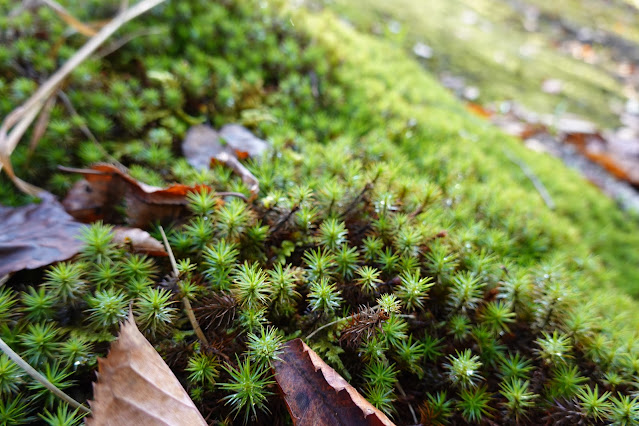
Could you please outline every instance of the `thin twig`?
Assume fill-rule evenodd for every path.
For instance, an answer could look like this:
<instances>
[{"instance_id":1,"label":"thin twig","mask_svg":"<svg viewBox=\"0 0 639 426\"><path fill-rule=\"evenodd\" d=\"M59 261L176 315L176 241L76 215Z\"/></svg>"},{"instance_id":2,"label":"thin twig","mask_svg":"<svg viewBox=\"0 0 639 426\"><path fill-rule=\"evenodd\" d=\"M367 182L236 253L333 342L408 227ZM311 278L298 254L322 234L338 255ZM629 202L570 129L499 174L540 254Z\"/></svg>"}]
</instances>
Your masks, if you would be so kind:
<instances>
[{"instance_id":1,"label":"thin twig","mask_svg":"<svg viewBox=\"0 0 639 426\"><path fill-rule=\"evenodd\" d=\"M30 376L35 380L39 382L57 396L66 402L71 406L84 412L90 414L91 410L84 405L79 403L54 385L25 361L15 352L0 338L0 349L14 362L23 369Z\"/></svg>"},{"instance_id":2,"label":"thin twig","mask_svg":"<svg viewBox=\"0 0 639 426\"><path fill-rule=\"evenodd\" d=\"M271 236L276 234L285 223L287 223L292 216L294 214L298 211L300 207L297 203L287 214L284 218L280 219L272 228L270 232L269 233Z\"/></svg>"},{"instance_id":3,"label":"thin twig","mask_svg":"<svg viewBox=\"0 0 639 426\"><path fill-rule=\"evenodd\" d=\"M314 331L306 337L306 341L308 341L316 334L320 331L326 328L339 323L347 320L353 318L357 314L354 314L349 316L339 319L333 321L320 327Z\"/></svg>"},{"instance_id":4,"label":"thin twig","mask_svg":"<svg viewBox=\"0 0 639 426\"><path fill-rule=\"evenodd\" d=\"M239 198L246 202L249 200L248 199L244 194L237 192L215 192L215 195L222 196L222 197L226 196L230 196Z\"/></svg>"},{"instance_id":5,"label":"thin twig","mask_svg":"<svg viewBox=\"0 0 639 426\"><path fill-rule=\"evenodd\" d=\"M254 200L257 196L259 192L259 182L255 176L239 161L235 155L224 151L222 151L213 158L233 170L242 180L252 194L248 201Z\"/></svg>"},{"instance_id":6,"label":"thin twig","mask_svg":"<svg viewBox=\"0 0 639 426\"><path fill-rule=\"evenodd\" d=\"M416 414L410 402L407 402L408 406L413 418L414 422L414 424L418 424L418 422ZM402 387L399 381L396 381L396 386L401 395L407 400L407 396Z\"/></svg>"},{"instance_id":7,"label":"thin twig","mask_svg":"<svg viewBox=\"0 0 639 426\"><path fill-rule=\"evenodd\" d=\"M190 302L186 296L182 298L185 309L188 318L196 334L201 342L206 347L210 347L209 343L201 329L199 324L195 316ZM179 273L176 261L173 253L165 233L162 226L159 227L172 267L173 271L177 279Z\"/></svg>"},{"instance_id":8,"label":"thin twig","mask_svg":"<svg viewBox=\"0 0 639 426\"><path fill-rule=\"evenodd\" d=\"M142 29L127 35L115 41L104 47L104 48L97 52L96 57L99 59L103 58L118 50L126 44L138 37L143 37L155 35L160 35L168 32L166 28L151 28L149 29Z\"/></svg>"},{"instance_id":9,"label":"thin twig","mask_svg":"<svg viewBox=\"0 0 639 426\"><path fill-rule=\"evenodd\" d=\"M91 37L96 35L96 30L78 20L62 6L53 0L39 0L45 4L57 13L60 18L77 31L82 34L86 36Z\"/></svg>"},{"instance_id":10,"label":"thin twig","mask_svg":"<svg viewBox=\"0 0 639 426\"><path fill-rule=\"evenodd\" d=\"M372 189L374 185L374 181L372 182L368 182L361 191L351 202L344 210L342 214L341 213L342 217L348 217L353 209L361 202L365 194Z\"/></svg>"},{"instance_id":11,"label":"thin twig","mask_svg":"<svg viewBox=\"0 0 639 426\"><path fill-rule=\"evenodd\" d=\"M515 157L509 150L505 149L503 151L507 158L514 163L519 166L522 171L526 176L533 184L547 206L550 210L554 210L556 206L550 194L547 190L543 184L530 168L529 168L527 164Z\"/></svg>"},{"instance_id":12,"label":"thin twig","mask_svg":"<svg viewBox=\"0 0 639 426\"><path fill-rule=\"evenodd\" d=\"M36 122L29 145L28 149L28 153L29 157L33 154L40 140L45 133L49 123L50 119L50 115L55 103L56 98L53 96L49 98L44 106L42 111Z\"/></svg>"},{"instance_id":13,"label":"thin twig","mask_svg":"<svg viewBox=\"0 0 639 426\"><path fill-rule=\"evenodd\" d=\"M34 194L40 193L41 189L22 181L15 175L9 159L19 141L45 104L66 77L75 69L124 24L166 0L142 0L119 14L99 31L95 36L90 39L57 71L45 82L37 90L24 104L14 110L5 118L0 127L0 171L4 166L5 172L23 192Z\"/></svg>"}]
</instances>

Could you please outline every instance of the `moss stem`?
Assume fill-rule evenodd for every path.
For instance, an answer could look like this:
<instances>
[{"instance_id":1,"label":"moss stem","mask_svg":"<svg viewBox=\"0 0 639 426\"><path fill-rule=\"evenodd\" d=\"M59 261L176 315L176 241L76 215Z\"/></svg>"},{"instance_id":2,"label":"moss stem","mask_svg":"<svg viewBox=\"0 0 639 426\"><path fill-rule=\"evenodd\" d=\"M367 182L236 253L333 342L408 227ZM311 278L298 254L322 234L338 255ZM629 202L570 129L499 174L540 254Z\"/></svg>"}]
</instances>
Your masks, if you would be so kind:
<instances>
[{"instance_id":1,"label":"moss stem","mask_svg":"<svg viewBox=\"0 0 639 426\"><path fill-rule=\"evenodd\" d=\"M40 383L58 397L65 401L71 406L84 412L90 414L91 410L87 407L79 403L54 385L25 361L15 352L0 338L0 349L14 362L24 370L27 374Z\"/></svg>"},{"instance_id":2,"label":"moss stem","mask_svg":"<svg viewBox=\"0 0 639 426\"><path fill-rule=\"evenodd\" d=\"M187 316L199 340L207 347L210 345L206 337L202 331L200 326L194 314L191 304L187 297L183 297L182 301L184 305ZM179 277L179 273L174 255L170 246L168 240L162 226L159 227L172 267L173 271L177 279Z\"/></svg>"}]
</instances>

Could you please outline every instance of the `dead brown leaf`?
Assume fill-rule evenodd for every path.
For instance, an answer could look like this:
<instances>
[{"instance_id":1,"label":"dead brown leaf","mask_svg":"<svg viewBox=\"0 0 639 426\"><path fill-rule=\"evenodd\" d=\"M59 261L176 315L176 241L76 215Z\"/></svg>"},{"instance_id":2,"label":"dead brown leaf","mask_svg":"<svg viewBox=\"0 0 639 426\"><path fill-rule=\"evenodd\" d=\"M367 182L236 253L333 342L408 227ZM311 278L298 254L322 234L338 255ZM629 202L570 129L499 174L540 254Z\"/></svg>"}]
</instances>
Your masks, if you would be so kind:
<instances>
[{"instance_id":1,"label":"dead brown leaf","mask_svg":"<svg viewBox=\"0 0 639 426\"><path fill-rule=\"evenodd\" d=\"M129 319L122 326L119 337L111 346L110 352L106 358L98 360L98 380L94 385L94 400L90 402L92 416L86 420L88 425L186 425L191 426L207 424L173 373L153 347L139 331L130 312Z\"/></svg>"},{"instance_id":2,"label":"dead brown leaf","mask_svg":"<svg viewBox=\"0 0 639 426\"><path fill-rule=\"evenodd\" d=\"M179 184L175 184L165 188L154 187L138 181L113 165L105 164L93 165L90 169L78 169L59 167L64 171L82 174L86 179L76 183L69 192L63 203L67 211L77 219L83 222L92 222L98 220L115 221L118 215L116 208L123 200L126 206L126 215L129 225L136 227L144 227L153 222L176 219L185 213L187 204L186 195L191 192L212 189L205 185L190 186Z\"/></svg>"},{"instance_id":3,"label":"dead brown leaf","mask_svg":"<svg viewBox=\"0 0 639 426\"><path fill-rule=\"evenodd\" d=\"M114 235L113 242L124 247L130 252L147 254L153 256L168 256L163 244L153 237L147 232L138 228L133 228L118 226L114 227Z\"/></svg>"},{"instance_id":4,"label":"dead brown leaf","mask_svg":"<svg viewBox=\"0 0 639 426\"><path fill-rule=\"evenodd\" d=\"M476 103L471 102L467 102L466 105L467 110L468 110L473 114L481 118L485 119L489 119L493 114L493 112L485 108L481 105Z\"/></svg>"},{"instance_id":5,"label":"dead brown leaf","mask_svg":"<svg viewBox=\"0 0 639 426\"><path fill-rule=\"evenodd\" d=\"M78 252L83 244L76 238L83 225L75 221L51 193L41 193L41 202L16 208L0 206L0 276L25 269L34 269L68 259Z\"/></svg>"},{"instance_id":6,"label":"dead brown leaf","mask_svg":"<svg viewBox=\"0 0 639 426\"><path fill-rule=\"evenodd\" d=\"M295 425L393 425L392 421L384 414L367 401L334 370L329 366L311 349L300 339L296 339L286 344L279 360L274 363L275 377L279 387L285 399L289 411Z\"/></svg>"},{"instance_id":7,"label":"dead brown leaf","mask_svg":"<svg viewBox=\"0 0 639 426\"><path fill-rule=\"evenodd\" d=\"M0 276L26 269L33 269L38 268L71 258L79 252L83 244L79 238L81 228L86 225L75 220L55 198L51 193L41 193L41 202L15 208L0 206ZM137 228L115 227L113 241L131 252L147 254L153 256L167 256L164 246L147 232Z\"/></svg>"}]
</instances>

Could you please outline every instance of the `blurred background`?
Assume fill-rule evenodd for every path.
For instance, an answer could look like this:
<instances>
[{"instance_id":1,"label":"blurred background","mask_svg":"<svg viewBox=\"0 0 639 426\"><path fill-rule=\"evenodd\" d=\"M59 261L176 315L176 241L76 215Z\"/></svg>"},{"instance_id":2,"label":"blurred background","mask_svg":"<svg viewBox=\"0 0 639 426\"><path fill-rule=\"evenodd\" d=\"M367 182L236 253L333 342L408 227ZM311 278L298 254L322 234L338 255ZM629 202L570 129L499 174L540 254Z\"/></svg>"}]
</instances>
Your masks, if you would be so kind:
<instances>
[{"instance_id":1,"label":"blurred background","mask_svg":"<svg viewBox=\"0 0 639 426\"><path fill-rule=\"evenodd\" d=\"M470 111L495 123L509 133L521 138L529 148L559 157L570 166L579 169L589 180L618 201L623 208L639 211L639 124L639 11L635 0L393 0L327 0L312 4L317 8L327 8L339 14L342 19L358 29L392 41L411 54L446 87L465 102Z\"/></svg>"}]
</instances>

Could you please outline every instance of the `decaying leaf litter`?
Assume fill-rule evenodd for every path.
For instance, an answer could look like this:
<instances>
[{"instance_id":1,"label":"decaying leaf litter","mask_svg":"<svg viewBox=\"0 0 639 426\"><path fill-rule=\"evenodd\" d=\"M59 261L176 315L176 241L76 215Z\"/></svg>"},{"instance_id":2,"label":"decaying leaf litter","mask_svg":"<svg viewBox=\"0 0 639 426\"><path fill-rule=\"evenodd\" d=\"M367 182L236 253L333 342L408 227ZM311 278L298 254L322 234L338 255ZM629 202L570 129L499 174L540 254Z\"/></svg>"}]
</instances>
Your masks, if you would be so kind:
<instances>
[{"instance_id":1,"label":"decaying leaf litter","mask_svg":"<svg viewBox=\"0 0 639 426\"><path fill-rule=\"evenodd\" d=\"M307 296L309 301L309 306L321 313L322 310L329 312L332 306L341 302L342 294L354 306L358 306L351 301L353 295L341 282L338 288L330 289L332 284L321 281L321 268L316 270L318 264L314 267L314 262L321 262L322 256L326 254L331 255L331 251L340 246L339 241L343 242L347 234L352 238L356 245L364 244L362 247L367 247L362 240L362 230L370 229L371 225L362 223L357 221L358 209L356 209L361 206L366 211L377 214L385 209L384 204L388 207L389 211L397 211L398 207L389 206L387 201L380 204L375 204L375 209L371 198L376 194L371 194L371 189L379 177L373 174L367 183L358 187L342 201L342 217L346 218L347 227L341 230L339 222L324 221L318 231L314 236L324 240L323 244L324 248L333 247L324 254L321 249L314 253L310 252L302 253L301 250L294 249L286 249L281 252L269 250L267 258L275 259L280 257L285 259L292 255L291 260L296 259L293 261L299 263L299 258L303 253L305 257L304 264L309 267L305 273L312 274L318 273L319 282L312 283L311 289L300 287L299 290L304 294L299 294L295 295L295 290L286 297L297 298L301 296ZM158 210L161 210L163 204L175 204L182 208L187 204L183 201L175 202L171 199L167 203L155 197L158 193L165 194L167 190L159 187L151 188L140 183L142 180L135 179L128 175L126 171L110 165L97 165L92 169L75 170L89 179L86 182L90 182L90 177L99 176L97 180L104 179L118 187L125 188L117 199L123 209L117 209L113 212L109 212L113 221L117 223L137 219L134 215L127 220L126 208L131 204L140 203L144 209L152 211L157 206ZM377 294L378 289L385 289L394 291L401 298L402 302L406 309L411 310L420 310L429 302L426 302L426 291L430 286L425 276L423 279L418 275L411 277L410 275L394 276L386 276L381 281L378 275L379 271L371 270L358 269L357 273L361 275L357 279L357 284ZM229 374L241 376L242 371L248 371L249 362L256 362L259 358L258 352L247 352L247 358L243 361L237 360L228 362L230 357L223 351L229 352L229 348L225 348L219 343L224 341L225 338L219 335L219 330L212 329L208 331L209 337L213 337L217 340L213 340L209 348L205 343L202 353L193 339L191 339L183 346L184 340L177 344L175 348L171 348L168 353L164 352L168 359L183 364L177 369L183 369L185 361L184 356L180 356L179 351L192 351L203 356L202 360L214 353L212 359L218 356L227 361L223 366ZM287 210L285 206L279 206L274 209L271 199L263 204L265 206L251 206L257 210L249 212L250 220L255 220L255 215L274 227L275 231L270 236L260 229L260 222L254 222L250 229L249 236L251 232L258 236L260 232L275 241L273 234L277 235L280 238L292 238L292 232L300 232L291 230L298 226L304 226L297 224L293 225L293 219L296 220L298 211L303 211L304 208L302 204L304 196L302 195L298 204L293 203ZM321 371L321 373L327 381L326 376L330 376L334 378L334 371L326 368L317 358L312 350L304 346L302 342L298 340L294 340L284 346L282 350L277 350L269 356L271 360L276 360L279 358L287 358L291 360L296 357L301 358L310 357L312 366L311 369L302 368L299 376L317 376L317 373ZM252 297L256 300L268 300L268 295L257 293L256 295L247 297L238 286L241 281L241 277L238 273L233 280L230 290L231 298L236 300L227 306L223 306L215 301L212 302L213 306L209 306L206 310L210 313L219 308L227 309L231 311L238 311L231 315L226 316L232 320L239 317L241 322L251 318L241 317L247 310L250 312L255 302ZM178 264L174 263L172 274L165 277L162 285L174 292L183 292L177 297L183 297L188 300L189 292L193 290L193 285L197 286L200 279L199 274L193 274L188 262ZM244 200L249 199L249 197L237 196L240 194L222 194L202 187L198 187L198 191L178 191L181 197L185 197L190 194L211 195L211 199L199 204L204 212L205 208L214 209L228 213L230 209L238 208ZM239 159L243 159L246 151L239 149L235 149L232 152L226 151L220 159L217 155L212 155L218 163L222 163L229 167L243 179L245 183L246 189L257 191L258 180L252 175ZM401 328L402 330L401 316L397 317L384 315L381 322L376 321L374 331L372 334L367 335L366 340L373 338L380 338L389 339L393 336L397 337L402 335ZM401 396L400 400L402 405L409 408L413 413L413 418L416 422L414 408L419 408L423 419L429 419L434 415L433 406L428 403L418 407L416 402L413 408L414 397L408 395L403 391L401 386L397 383L397 394ZM338 321L324 324L326 326L336 326L335 329L319 327L315 330L327 332L329 341L332 335L334 340L335 334L344 331L344 336L348 330L340 330L342 326L337 324L346 324L347 328L352 326L355 321L355 318L364 317L363 313L368 312L369 308L362 306L358 315L352 315L353 322L343 321L350 317L345 317ZM350 405L354 400L358 400L361 404L355 403L359 410L365 413L372 413L376 411L367 407L362 408L363 401L353 396L350 390L355 391L345 381L336 378L337 387L343 396L344 390L351 395L351 400L348 398L339 398L335 403L340 403L346 401ZM332 346L326 346L326 339L320 336L319 340L324 346L318 346L325 355L335 367L347 372L349 371L342 366L340 366L339 345ZM100 214L100 210L105 207L112 207L108 204L114 200L108 197L105 197L109 202L103 202L96 204L89 205L85 210L89 210L91 214ZM425 324L424 317L420 315L408 315L410 327ZM239 268L241 273L248 274L258 274L255 276L260 277L261 270L257 269L250 269L254 267L246 263ZM413 212L407 211L409 219L419 215L423 212L425 206L429 205L427 201L422 201ZM475 300L476 297L468 302L471 307L478 303L482 304L487 303L486 308L493 302L494 292L492 296L489 293L484 296L486 300L482 301ZM451 353L448 359L452 362L450 370L454 369L454 361L464 360L466 352L455 356ZM247 250L244 246L242 256L261 256L266 254L258 252L252 252L256 247L248 247L252 250ZM439 238L446 238L447 233L438 230L436 235L442 235L438 237L434 235L428 235L425 241L434 241ZM124 242L121 247L127 248L132 248L134 238L130 233L129 236L124 238ZM422 290L412 295L411 291L406 287L408 282L413 282ZM329 408L323 407L318 410L314 410L314 413L322 415L332 411L333 407ZM313 318L311 314L307 319L311 321L310 328L315 328L314 322L321 321L322 316ZM508 334L507 340L512 338L506 319L501 326L498 323L497 327L504 327ZM435 306L426 305L434 311L428 314L442 317L442 312L437 310ZM241 393L239 390L236 394L229 395L230 399L224 398L229 402L236 401ZM289 391L285 392L295 401L301 401L303 397L291 394L289 385ZM340 270L340 274L352 276L354 271L347 268ZM241 382L225 384L227 388L236 390ZM299 271L294 270L290 270L290 276L300 278ZM322 298L321 292L328 290L334 294L329 294L330 298L328 297ZM289 354L289 349L294 346L297 347L296 355ZM259 334L250 333L248 341L252 341L253 336L259 340ZM84 183L84 191L87 192L87 188L94 190L90 183ZM273 330L267 328L262 330L262 336L268 337L269 330ZM549 315L544 324L554 321L553 315ZM204 405L212 406L220 401L209 401ZM393 263L392 256L392 252L388 254L388 262ZM495 406L487 408L487 413L494 412ZM329 210L339 208L331 204L327 204ZM173 240L174 243L183 250L179 240ZM260 369L261 367L257 370L262 372L255 377L259 379L265 371ZM211 161L205 161L202 167L207 168ZM543 340L538 340L537 344L541 346L543 351ZM538 392L539 387L539 383L532 384ZM563 413L552 412L552 418ZM486 390L481 386L476 394L481 396L479 391ZM384 304L384 299L377 300L379 305ZM441 375L442 370L441 366L437 367L433 365L432 368L438 368ZM288 407L291 414L295 416L290 404ZM220 316L212 315L213 319L220 320ZM476 363L473 357L468 357L470 362ZM237 342L231 342L227 341L229 345L237 345ZM530 331L524 327L523 335ZM196 312L203 307L204 306L196 306ZM192 222L188 226L197 225L197 222ZM383 417L375 415L375 419L378 420ZM224 273L217 278L224 279ZM392 301L386 300L386 307ZM464 308L464 313L467 308L461 305L459 309ZM86 256L87 252L83 252L80 256ZM446 348L446 352L452 352L450 348ZM253 165L249 165L250 169L255 169ZM372 304L373 300L369 298L368 302ZM275 403L275 409L281 409L281 407L277 408L277 403ZM331 233L331 226L336 230ZM138 231L133 231L133 235L138 234ZM421 249L425 249L426 243L425 242ZM449 368L444 364L444 371ZM234 410L236 416L240 411ZM212 198L216 196L220 197L217 200ZM480 345L480 350L483 356L483 350ZM279 361L273 362L277 366ZM399 329L394 329L391 327L399 327ZM464 419L472 418L474 417L464 417ZM414 373L418 371L421 369L417 368ZM246 410L249 415L251 410ZM276 196L270 197L276 200ZM377 210L381 204L381 210ZM170 217L170 215L166 216L158 215L164 217ZM95 312L97 308L91 308ZM131 321L131 315L129 315L129 321ZM406 385L407 381L401 381ZM192 201L189 206L193 207ZM367 244L374 244L374 242L366 243ZM400 362L397 358L393 360ZM390 366L386 365L383 367L387 368ZM173 237L176 234L169 234ZM483 313L479 316L483 318ZM201 338L200 342L205 342ZM379 404L379 400L374 401ZM277 412L281 415L281 410ZM137 305L136 309L141 308ZM275 276L271 279L275 280ZM471 415L463 414L465 416Z\"/></svg>"}]
</instances>

